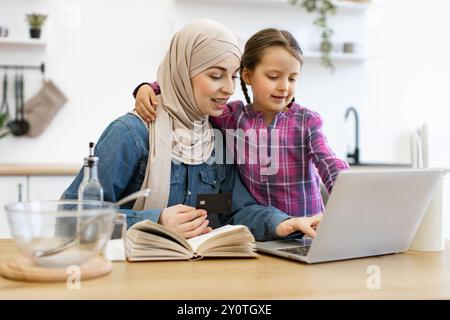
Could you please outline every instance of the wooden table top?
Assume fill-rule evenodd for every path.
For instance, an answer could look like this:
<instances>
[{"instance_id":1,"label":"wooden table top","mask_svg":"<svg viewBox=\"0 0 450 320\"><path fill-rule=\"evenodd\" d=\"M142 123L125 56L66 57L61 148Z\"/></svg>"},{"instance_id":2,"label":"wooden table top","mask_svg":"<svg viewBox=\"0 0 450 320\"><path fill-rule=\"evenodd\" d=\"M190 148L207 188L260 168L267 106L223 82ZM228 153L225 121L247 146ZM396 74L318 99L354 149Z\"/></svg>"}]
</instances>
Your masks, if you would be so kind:
<instances>
[{"instance_id":1,"label":"wooden table top","mask_svg":"<svg viewBox=\"0 0 450 320\"><path fill-rule=\"evenodd\" d=\"M450 299L450 242L447 242L447 250L440 252L412 252L312 265L308 265L285 259L263 255L255 259L209 259L194 261L141 262L137 263L121 262L114 262L112 274L97 279L82 281L80 289L68 289L66 283L33 283L12 281L0 277L0 300L5 299ZM4 262L17 256L18 252L12 240L2 239L0 243L0 262ZM374 288L374 274L370 273L373 268L380 270L380 289Z\"/></svg>"}]
</instances>

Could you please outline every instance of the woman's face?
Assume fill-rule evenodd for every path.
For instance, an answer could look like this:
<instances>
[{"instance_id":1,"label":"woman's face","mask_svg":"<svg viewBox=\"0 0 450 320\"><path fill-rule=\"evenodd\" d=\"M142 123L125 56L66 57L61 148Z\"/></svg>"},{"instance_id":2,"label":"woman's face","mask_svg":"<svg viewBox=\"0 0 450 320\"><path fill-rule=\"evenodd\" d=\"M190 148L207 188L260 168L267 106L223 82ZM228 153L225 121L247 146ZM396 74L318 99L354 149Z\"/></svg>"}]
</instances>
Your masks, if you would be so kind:
<instances>
[{"instance_id":1,"label":"woman's face","mask_svg":"<svg viewBox=\"0 0 450 320\"><path fill-rule=\"evenodd\" d=\"M216 117L221 115L229 98L234 92L236 84L235 82L241 61L234 55L230 55L217 63L213 66L203 71L192 78L191 81L195 100L199 109L203 114Z\"/></svg>"}]
</instances>

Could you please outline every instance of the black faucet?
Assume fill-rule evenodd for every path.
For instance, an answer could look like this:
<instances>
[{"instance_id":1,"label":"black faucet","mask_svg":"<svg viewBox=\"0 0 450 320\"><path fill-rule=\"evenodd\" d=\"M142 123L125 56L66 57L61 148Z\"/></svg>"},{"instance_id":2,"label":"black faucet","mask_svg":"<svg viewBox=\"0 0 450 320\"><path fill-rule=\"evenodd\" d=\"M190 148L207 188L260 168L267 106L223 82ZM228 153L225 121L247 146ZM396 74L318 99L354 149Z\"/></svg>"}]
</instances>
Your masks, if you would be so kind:
<instances>
[{"instance_id":1,"label":"black faucet","mask_svg":"<svg viewBox=\"0 0 450 320\"><path fill-rule=\"evenodd\" d=\"M355 148L353 153L348 153L347 156L348 159L353 159L352 165L353 164L359 164L360 162L359 155L359 120L357 110L352 106L351 106L346 110L345 115L345 119L346 121L348 117L351 112L355 113L354 114L355 122Z\"/></svg>"}]
</instances>

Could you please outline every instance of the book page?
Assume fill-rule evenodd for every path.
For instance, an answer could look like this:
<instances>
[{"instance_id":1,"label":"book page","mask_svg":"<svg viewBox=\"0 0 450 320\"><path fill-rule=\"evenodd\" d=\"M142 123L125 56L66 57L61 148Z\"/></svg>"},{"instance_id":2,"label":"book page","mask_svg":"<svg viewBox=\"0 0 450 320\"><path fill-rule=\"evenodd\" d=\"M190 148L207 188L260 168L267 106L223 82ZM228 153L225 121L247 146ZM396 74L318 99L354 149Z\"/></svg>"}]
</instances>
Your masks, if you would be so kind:
<instances>
[{"instance_id":1,"label":"book page","mask_svg":"<svg viewBox=\"0 0 450 320\"><path fill-rule=\"evenodd\" d=\"M148 248L147 246L137 245L128 238L126 240L126 253L128 258L135 259L141 259L146 258L149 260L153 260L157 258L174 258L185 259L189 260L192 256L192 253L180 246L185 252L181 252L177 250L173 250L160 248Z\"/></svg>"},{"instance_id":2,"label":"book page","mask_svg":"<svg viewBox=\"0 0 450 320\"><path fill-rule=\"evenodd\" d=\"M159 224L153 222L149 220L144 220L133 225L130 230L134 229L138 230L159 236L175 242L181 245L191 252L193 251L189 243L182 237L174 232L171 231L165 227Z\"/></svg>"},{"instance_id":3,"label":"book page","mask_svg":"<svg viewBox=\"0 0 450 320\"><path fill-rule=\"evenodd\" d=\"M127 233L126 239L130 241L128 243L133 244L133 248L137 248L149 251L162 250L167 250L176 251L188 256L192 256L192 252L171 239L168 239L152 233L145 232L135 229L130 229Z\"/></svg>"},{"instance_id":4,"label":"book page","mask_svg":"<svg viewBox=\"0 0 450 320\"><path fill-rule=\"evenodd\" d=\"M220 238L223 234L235 231L243 228L247 228L245 226L237 225L227 225L222 227L215 229L214 230L206 234L201 235L188 239L187 241L194 252L197 253L199 246L203 243L207 241L214 241L215 238Z\"/></svg>"}]
</instances>

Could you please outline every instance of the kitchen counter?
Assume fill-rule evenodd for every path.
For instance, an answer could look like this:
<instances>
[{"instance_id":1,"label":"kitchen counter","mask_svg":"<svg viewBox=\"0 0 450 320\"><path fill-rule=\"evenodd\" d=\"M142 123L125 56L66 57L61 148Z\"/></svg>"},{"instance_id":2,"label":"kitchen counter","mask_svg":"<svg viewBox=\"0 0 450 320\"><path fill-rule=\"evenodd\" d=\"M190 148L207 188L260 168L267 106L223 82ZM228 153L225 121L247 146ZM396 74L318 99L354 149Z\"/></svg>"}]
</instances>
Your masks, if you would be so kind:
<instances>
[{"instance_id":1,"label":"kitchen counter","mask_svg":"<svg viewBox=\"0 0 450 320\"><path fill-rule=\"evenodd\" d=\"M356 170L363 169L367 170L376 169L411 169L411 164L397 163L374 163L364 162L366 163L350 164L350 169L358 169Z\"/></svg>"},{"instance_id":2,"label":"kitchen counter","mask_svg":"<svg viewBox=\"0 0 450 320\"><path fill-rule=\"evenodd\" d=\"M362 163L355 164L351 163L350 166L354 166L356 167L360 166L375 167L390 167L407 168L411 168L411 164L405 163L382 163L360 162Z\"/></svg>"},{"instance_id":3,"label":"kitchen counter","mask_svg":"<svg viewBox=\"0 0 450 320\"><path fill-rule=\"evenodd\" d=\"M73 176L77 175L82 165L0 165L0 176Z\"/></svg>"},{"instance_id":4,"label":"kitchen counter","mask_svg":"<svg viewBox=\"0 0 450 320\"><path fill-rule=\"evenodd\" d=\"M82 281L80 290L69 290L64 283L36 283L18 282L0 278L0 300L7 299L450 299L450 241L447 241L447 250L435 253L412 252L313 265L308 265L285 259L262 255L255 259L207 259L199 261L143 262L132 263L126 262L114 262L113 272L108 275L97 279ZM0 240L0 262L13 258L19 253L11 240ZM374 275L369 272L374 265L380 268L381 289L368 289L367 284Z\"/></svg>"}]
</instances>

